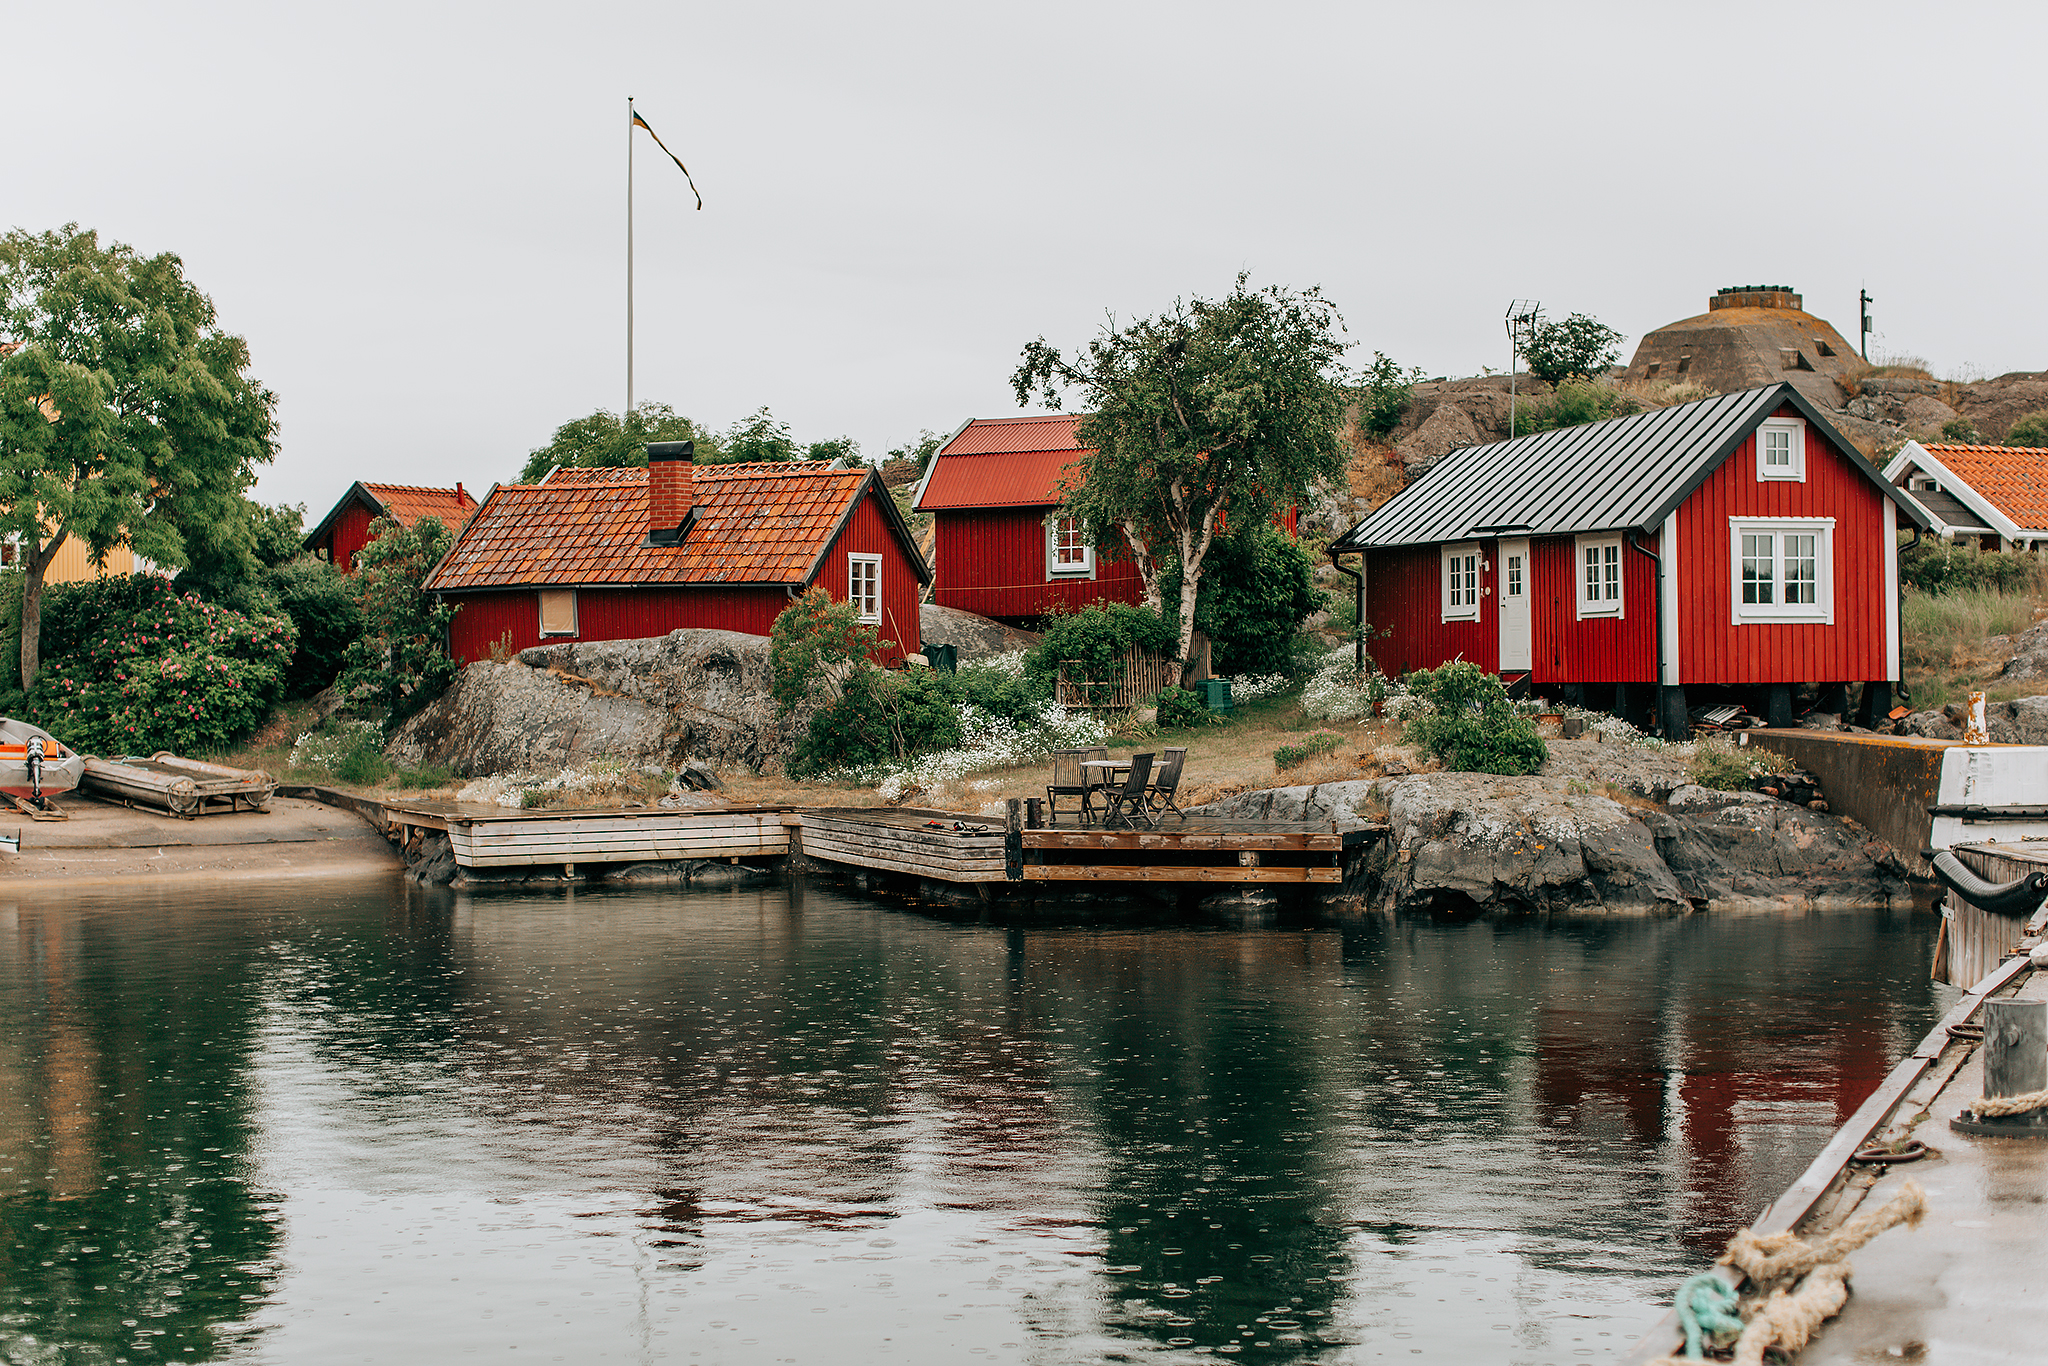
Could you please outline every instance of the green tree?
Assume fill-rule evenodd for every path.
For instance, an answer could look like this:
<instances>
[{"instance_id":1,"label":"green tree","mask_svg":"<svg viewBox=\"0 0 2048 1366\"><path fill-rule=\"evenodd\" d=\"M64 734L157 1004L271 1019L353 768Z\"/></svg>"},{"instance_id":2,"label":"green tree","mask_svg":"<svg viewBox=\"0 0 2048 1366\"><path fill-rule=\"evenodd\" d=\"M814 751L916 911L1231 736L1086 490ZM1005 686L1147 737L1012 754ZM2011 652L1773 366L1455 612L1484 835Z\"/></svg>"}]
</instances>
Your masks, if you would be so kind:
<instances>
[{"instance_id":1,"label":"green tree","mask_svg":"<svg viewBox=\"0 0 2048 1366\"><path fill-rule=\"evenodd\" d=\"M460 670L446 649L447 628L457 609L422 591L424 579L451 548L453 536L437 517L422 517L408 529L387 516L371 523L371 541L358 553L353 577L363 618L362 633L349 643L344 653L343 692L353 701L368 701L393 725L420 709L445 689Z\"/></svg>"},{"instance_id":2,"label":"green tree","mask_svg":"<svg viewBox=\"0 0 2048 1366\"><path fill-rule=\"evenodd\" d=\"M1605 372L1618 357L1622 334L1586 315L1575 313L1563 320L1538 322L1523 345L1522 355L1532 375L1554 386L1572 378L1589 378Z\"/></svg>"},{"instance_id":3,"label":"green tree","mask_svg":"<svg viewBox=\"0 0 2048 1366\"><path fill-rule=\"evenodd\" d=\"M2016 420L2009 429L2003 444L2012 447L2048 447L2048 408L2025 414Z\"/></svg>"},{"instance_id":4,"label":"green tree","mask_svg":"<svg viewBox=\"0 0 2048 1366\"><path fill-rule=\"evenodd\" d=\"M1283 508L1306 501L1316 483L1342 477L1348 453L1337 432L1345 403L1339 376L1341 318L1317 287L1300 292L1274 287L1252 291L1240 274L1231 293L1216 302L1197 297L1121 329L1107 329L1071 360L1041 338L1026 347L1011 383L1021 406L1037 392L1051 407L1077 392L1092 410L1077 427L1077 437L1093 450L1061 486L1065 509L1082 520L1099 547L1129 554L1141 574L1147 605L1160 610L1176 628L1178 658L1186 659L1206 560L1220 527L1265 525ZM1163 609L1163 572L1169 558L1183 569L1177 604Z\"/></svg>"},{"instance_id":5,"label":"green tree","mask_svg":"<svg viewBox=\"0 0 2048 1366\"><path fill-rule=\"evenodd\" d=\"M775 418L767 407L763 406L754 413L732 424L723 437L723 452L709 463L778 462L805 459L805 451L795 440L787 423Z\"/></svg>"},{"instance_id":6,"label":"green tree","mask_svg":"<svg viewBox=\"0 0 2048 1366\"><path fill-rule=\"evenodd\" d=\"M1429 704L1430 710L1409 723L1405 738L1427 749L1450 770L1513 776L1535 773L1547 759L1547 748L1530 718L1516 714L1498 677L1468 661L1454 660L1433 671L1419 670L1407 676L1409 690Z\"/></svg>"},{"instance_id":7,"label":"green tree","mask_svg":"<svg viewBox=\"0 0 2048 1366\"><path fill-rule=\"evenodd\" d=\"M1355 398L1358 405L1360 426L1374 438L1385 438L1397 429L1403 418L1414 386L1424 375L1420 367L1404 371L1389 357L1376 351L1373 364L1360 375Z\"/></svg>"},{"instance_id":8,"label":"green tree","mask_svg":"<svg viewBox=\"0 0 2048 1366\"><path fill-rule=\"evenodd\" d=\"M885 458L885 463L901 460L914 464L920 473L928 467L932 458L944 443L945 439L931 429L922 429L916 438L888 451Z\"/></svg>"},{"instance_id":9,"label":"green tree","mask_svg":"<svg viewBox=\"0 0 2048 1366\"><path fill-rule=\"evenodd\" d=\"M822 585L815 584L778 614L771 626L772 691L781 714L785 716L820 691L828 691L883 644L875 627L863 624L851 603L835 601Z\"/></svg>"},{"instance_id":10,"label":"green tree","mask_svg":"<svg viewBox=\"0 0 2048 1366\"><path fill-rule=\"evenodd\" d=\"M650 441L696 441L698 462L717 463L721 457L719 437L663 403L640 403L622 422L619 415L602 409L561 425L547 445L531 452L519 475L519 483L539 483L553 468L646 467L646 445Z\"/></svg>"},{"instance_id":11,"label":"green tree","mask_svg":"<svg viewBox=\"0 0 2048 1366\"><path fill-rule=\"evenodd\" d=\"M1302 622L1323 604L1313 584L1313 563L1291 536L1267 523L1220 537L1211 551L1210 568L1197 599L1194 624L1209 637L1215 650L1214 669L1219 675L1284 672L1293 666L1293 644ZM1178 571L1169 569L1166 591L1170 600L1178 590Z\"/></svg>"},{"instance_id":12,"label":"green tree","mask_svg":"<svg viewBox=\"0 0 2048 1366\"><path fill-rule=\"evenodd\" d=\"M50 564L66 540L77 539L98 562L124 540L143 557L174 567L206 559L254 564L255 533L243 507L256 467L274 457L274 395L250 376L247 344L221 329L212 301L184 278L182 261L170 252L145 258L123 244L101 245L95 232L72 225L39 235L16 229L0 238L0 335L11 344L0 364L0 530L19 536L23 574L20 662L23 688L32 687L39 666L43 585Z\"/></svg>"}]
</instances>

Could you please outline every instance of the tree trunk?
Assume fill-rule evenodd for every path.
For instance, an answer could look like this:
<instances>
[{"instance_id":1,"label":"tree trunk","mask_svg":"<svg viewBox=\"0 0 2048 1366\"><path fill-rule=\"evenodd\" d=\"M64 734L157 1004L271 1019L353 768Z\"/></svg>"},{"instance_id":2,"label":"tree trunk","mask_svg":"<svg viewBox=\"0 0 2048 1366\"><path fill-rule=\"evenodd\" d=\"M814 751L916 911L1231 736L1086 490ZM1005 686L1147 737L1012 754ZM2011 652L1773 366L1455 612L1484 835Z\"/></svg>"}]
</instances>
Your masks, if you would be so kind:
<instances>
[{"instance_id":1,"label":"tree trunk","mask_svg":"<svg viewBox=\"0 0 2048 1366\"><path fill-rule=\"evenodd\" d=\"M24 557L20 668L21 684L24 693L31 688L39 671L40 617L45 576L58 550L68 535L67 527L60 527L45 545Z\"/></svg>"},{"instance_id":2,"label":"tree trunk","mask_svg":"<svg viewBox=\"0 0 2048 1366\"><path fill-rule=\"evenodd\" d=\"M24 574L21 626L20 678L24 692L31 688L39 668L39 651L40 617L44 576L42 567L31 564Z\"/></svg>"}]
</instances>

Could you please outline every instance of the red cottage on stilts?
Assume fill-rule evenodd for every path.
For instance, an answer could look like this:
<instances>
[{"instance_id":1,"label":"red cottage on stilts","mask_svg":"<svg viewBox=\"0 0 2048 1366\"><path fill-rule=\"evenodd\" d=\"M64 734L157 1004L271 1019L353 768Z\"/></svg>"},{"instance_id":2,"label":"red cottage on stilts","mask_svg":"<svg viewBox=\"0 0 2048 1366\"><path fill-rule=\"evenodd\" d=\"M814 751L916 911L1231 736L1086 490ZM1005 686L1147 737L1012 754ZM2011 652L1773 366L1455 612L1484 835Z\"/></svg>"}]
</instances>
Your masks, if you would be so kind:
<instances>
[{"instance_id":1,"label":"red cottage on stilts","mask_svg":"<svg viewBox=\"0 0 2048 1366\"><path fill-rule=\"evenodd\" d=\"M1900 675L1898 536L1901 525L1925 528L1925 513L1894 487L1790 384L1778 384L1625 417L1454 451L1330 547L1365 556L1361 617L1375 629L1371 655L1390 674L1467 659L1512 684L1650 719L1652 710L1667 735L1685 734L1688 696L1741 698L1775 725L1791 724L1793 687L1818 684L1824 709L1843 706L1848 683L1864 683L1861 716L1883 718Z\"/></svg>"}]
</instances>

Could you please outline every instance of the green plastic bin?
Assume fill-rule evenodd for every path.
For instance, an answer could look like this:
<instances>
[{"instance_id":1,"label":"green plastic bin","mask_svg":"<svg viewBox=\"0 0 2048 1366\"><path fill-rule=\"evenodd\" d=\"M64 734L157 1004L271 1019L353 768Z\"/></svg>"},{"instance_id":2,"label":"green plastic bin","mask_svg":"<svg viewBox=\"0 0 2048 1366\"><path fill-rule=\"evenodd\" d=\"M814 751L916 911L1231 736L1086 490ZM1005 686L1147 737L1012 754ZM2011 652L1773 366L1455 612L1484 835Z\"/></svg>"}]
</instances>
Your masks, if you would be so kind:
<instances>
[{"instance_id":1,"label":"green plastic bin","mask_svg":"<svg viewBox=\"0 0 2048 1366\"><path fill-rule=\"evenodd\" d=\"M934 671L946 672L957 672L958 660L957 646L950 644L925 645L923 652Z\"/></svg>"},{"instance_id":2,"label":"green plastic bin","mask_svg":"<svg viewBox=\"0 0 2048 1366\"><path fill-rule=\"evenodd\" d=\"M1225 678L1208 678L1200 681L1196 686L1208 710L1215 713L1229 713L1233 708L1230 679Z\"/></svg>"}]
</instances>

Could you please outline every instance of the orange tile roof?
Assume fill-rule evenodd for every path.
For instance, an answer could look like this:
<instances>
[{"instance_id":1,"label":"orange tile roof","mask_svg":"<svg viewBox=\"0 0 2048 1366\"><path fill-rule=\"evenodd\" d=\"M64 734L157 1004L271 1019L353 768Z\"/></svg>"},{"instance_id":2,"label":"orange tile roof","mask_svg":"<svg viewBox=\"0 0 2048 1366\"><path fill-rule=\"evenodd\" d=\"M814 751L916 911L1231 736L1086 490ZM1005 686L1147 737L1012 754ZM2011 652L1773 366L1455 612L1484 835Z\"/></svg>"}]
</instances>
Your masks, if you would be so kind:
<instances>
[{"instance_id":1,"label":"orange tile roof","mask_svg":"<svg viewBox=\"0 0 2048 1366\"><path fill-rule=\"evenodd\" d=\"M1925 444L1924 449L2019 526L2030 530L2048 529L2048 448L1947 444Z\"/></svg>"},{"instance_id":2,"label":"orange tile roof","mask_svg":"<svg viewBox=\"0 0 2048 1366\"><path fill-rule=\"evenodd\" d=\"M805 583L870 482L882 488L872 469L841 470L824 462L705 465L694 468L696 521L681 547L646 546L648 474L645 468L567 468L555 470L543 484L498 486L424 586L434 592L539 585L799 584ZM884 490L880 495L892 518L895 511Z\"/></svg>"},{"instance_id":3,"label":"orange tile roof","mask_svg":"<svg viewBox=\"0 0 2048 1366\"><path fill-rule=\"evenodd\" d=\"M451 531L456 530L478 505L477 500L459 485L453 488L441 488L371 483L364 482L361 487L383 506L388 515L405 527L409 527L422 517L433 516L440 518Z\"/></svg>"}]
</instances>

